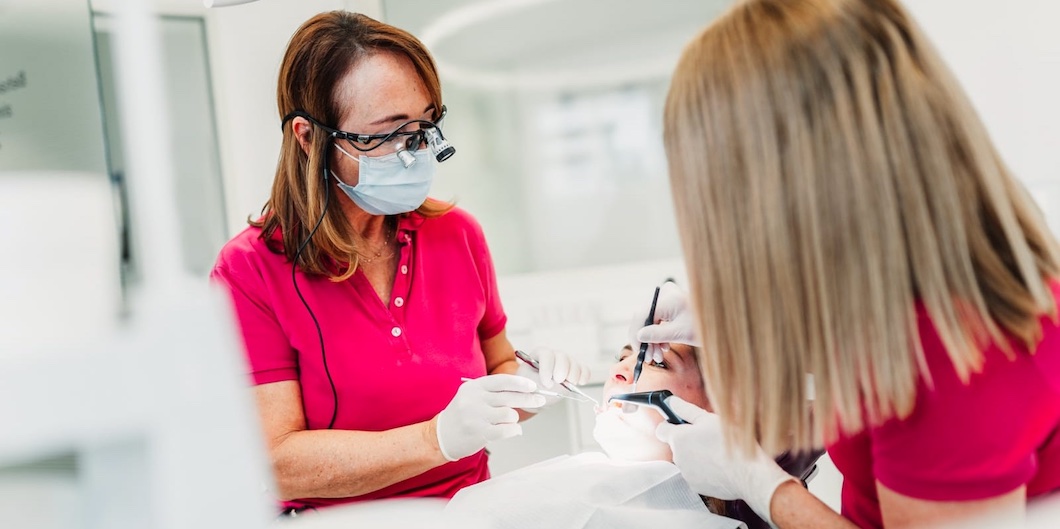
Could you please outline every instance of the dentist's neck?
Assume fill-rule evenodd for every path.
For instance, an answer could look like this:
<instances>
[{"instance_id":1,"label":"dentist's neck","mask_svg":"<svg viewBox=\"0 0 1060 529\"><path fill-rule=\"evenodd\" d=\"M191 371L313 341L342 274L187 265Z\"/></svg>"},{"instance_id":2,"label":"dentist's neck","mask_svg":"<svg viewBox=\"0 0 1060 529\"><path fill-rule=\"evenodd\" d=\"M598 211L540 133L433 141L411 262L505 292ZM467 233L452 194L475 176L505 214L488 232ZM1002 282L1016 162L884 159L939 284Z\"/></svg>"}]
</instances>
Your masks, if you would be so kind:
<instances>
[{"instance_id":1,"label":"dentist's neck","mask_svg":"<svg viewBox=\"0 0 1060 529\"><path fill-rule=\"evenodd\" d=\"M386 216L380 215L371 215L360 208L345 196L339 193L343 211L352 229L363 239L372 243L376 243L381 244L389 234L387 233Z\"/></svg>"}]
</instances>

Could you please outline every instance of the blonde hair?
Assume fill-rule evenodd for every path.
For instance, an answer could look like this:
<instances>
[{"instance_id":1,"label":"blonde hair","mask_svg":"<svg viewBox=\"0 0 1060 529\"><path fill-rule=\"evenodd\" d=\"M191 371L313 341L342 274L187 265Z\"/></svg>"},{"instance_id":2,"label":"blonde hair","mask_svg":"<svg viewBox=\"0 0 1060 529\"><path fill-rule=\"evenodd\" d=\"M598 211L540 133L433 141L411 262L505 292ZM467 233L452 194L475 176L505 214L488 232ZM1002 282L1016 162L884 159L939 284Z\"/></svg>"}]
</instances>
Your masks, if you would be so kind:
<instances>
[{"instance_id":1,"label":"blonde hair","mask_svg":"<svg viewBox=\"0 0 1060 529\"><path fill-rule=\"evenodd\" d=\"M915 23L900 5L890 0L750 0L735 6L685 47L666 101L664 135L675 205L690 282L690 294L704 345L700 363L712 405L727 423L730 441L749 451L757 439L769 451L811 448L895 416L906 417L914 406L919 375L931 384L917 330L916 305L921 303L937 329L957 373L965 380L982 365L982 348L992 341L1005 347L1009 336L1032 352L1042 334L1037 318L1058 313L1046 281L1060 273L1060 250L1033 203L1006 169L966 96ZM806 408L805 374L815 375L815 421Z\"/></svg>"},{"instance_id":2,"label":"blonde hair","mask_svg":"<svg viewBox=\"0 0 1060 529\"><path fill-rule=\"evenodd\" d=\"M338 124L343 109L336 92L340 81L358 61L373 53L388 52L407 57L421 77L437 113L432 119L440 119L441 89L436 67L428 51L420 41L405 31L360 14L343 11L332 11L317 15L304 23L292 36L281 64L278 80L277 101L280 119L295 110L301 110L326 124ZM298 247L305 241L324 208L326 191L336 195L336 189L326 190L322 174L325 154L332 140L328 134L314 127L310 133L310 156L302 149L291 126L285 126L280 154L271 195L263 210L263 219L249 223L262 229L261 236L273 251L284 254L293 263ZM358 246L361 240L347 222L338 196L330 199L320 227L301 253L297 265L307 274L327 275L334 281L344 281L354 274L359 262ZM452 209L452 204L428 198L415 212L426 217L437 217ZM272 241L277 229L282 233L282 248Z\"/></svg>"}]
</instances>

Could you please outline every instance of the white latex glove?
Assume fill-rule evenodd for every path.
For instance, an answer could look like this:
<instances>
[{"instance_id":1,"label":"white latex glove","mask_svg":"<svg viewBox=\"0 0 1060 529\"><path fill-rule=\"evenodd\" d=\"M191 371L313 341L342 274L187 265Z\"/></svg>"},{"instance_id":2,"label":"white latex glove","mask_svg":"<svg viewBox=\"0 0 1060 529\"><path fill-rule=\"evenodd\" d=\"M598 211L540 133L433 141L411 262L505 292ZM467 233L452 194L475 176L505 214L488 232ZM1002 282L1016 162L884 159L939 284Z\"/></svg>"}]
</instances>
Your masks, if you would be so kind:
<instances>
[{"instance_id":1,"label":"white latex glove","mask_svg":"<svg viewBox=\"0 0 1060 529\"><path fill-rule=\"evenodd\" d=\"M679 469L685 479L696 493L724 500L742 499L761 517L771 524L770 505L774 493L780 485L795 478L787 473L758 446L755 458L747 459L734 450L731 454L726 448L721 421L718 416L674 396L667 399L667 403L676 414L692 424L676 425L664 422L656 428L657 437L670 445L674 463Z\"/></svg>"},{"instance_id":2,"label":"white latex glove","mask_svg":"<svg viewBox=\"0 0 1060 529\"><path fill-rule=\"evenodd\" d=\"M669 349L669 343L682 343L697 347L701 346L701 340L696 336L694 316L689 306L686 293L672 282L668 281L661 286L654 316L658 323L648 326L644 325L650 310L650 305L644 306L633 315L629 332L629 340L634 353L638 352L643 341L653 345L648 349L648 357L662 362L662 352Z\"/></svg>"},{"instance_id":3,"label":"white latex glove","mask_svg":"<svg viewBox=\"0 0 1060 529\"><path fill-rule=\"evenodd\" d=\"M545 397L533 393L538 389L536 383L524 377L506 374L495 374L464 382L448 405L437 417L436 429L438 444L442 454L448 461L455 461L476 453L484 448L487 442L521 435L522 430L516 408L537 408L545 404Z\"/></svg>"},{"instance_id":4,"label":"white latex glove","mask_svg":"<svg viewBox=\"0 0 1060 529\"><path fill-rule=\"evenodd\" d=\"M517 374L538 382L545 388L550 388L565 381L575 385L584 385L589 381L590 375L589 368L564 353L544 348L540 348L527 353L537 361L539 367L537 371L520 361Z\"/></svg>"}]
</instances>

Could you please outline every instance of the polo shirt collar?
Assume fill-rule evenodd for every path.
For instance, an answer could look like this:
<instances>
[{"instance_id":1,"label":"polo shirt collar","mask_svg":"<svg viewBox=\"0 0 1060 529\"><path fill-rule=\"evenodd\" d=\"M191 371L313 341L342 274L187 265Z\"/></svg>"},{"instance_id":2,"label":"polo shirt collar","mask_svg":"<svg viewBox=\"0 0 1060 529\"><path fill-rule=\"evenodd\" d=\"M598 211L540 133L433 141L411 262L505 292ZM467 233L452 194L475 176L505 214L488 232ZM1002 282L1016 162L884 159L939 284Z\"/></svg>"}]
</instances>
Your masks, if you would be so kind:
<instances>
[{"instance_id":1,"label":"polo shirt collar","mask_svg":"<svg viewBox=\"0 0 1060 529\"><path fill-rule=\"evenodd\" d=\"M413 232L419 229L420 227L426 219L422 214L414 211L408 213L402 214L397 217L397 232Z\"/></svg>"}]
</instances>

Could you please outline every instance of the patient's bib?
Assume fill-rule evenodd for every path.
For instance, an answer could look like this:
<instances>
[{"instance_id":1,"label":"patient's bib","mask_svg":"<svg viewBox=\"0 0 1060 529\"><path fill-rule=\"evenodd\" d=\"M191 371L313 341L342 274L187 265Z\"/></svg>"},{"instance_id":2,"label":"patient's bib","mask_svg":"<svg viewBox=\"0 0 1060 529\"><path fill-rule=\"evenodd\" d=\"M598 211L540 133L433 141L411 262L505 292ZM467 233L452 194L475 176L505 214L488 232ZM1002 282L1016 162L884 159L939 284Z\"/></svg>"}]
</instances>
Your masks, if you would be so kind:
<instances>
[{"instance_id":1,"label":"patient's bib","mask_svg":"<svg viewBox=\"0 0 1060 529\"><path fill-rule=\"evenodd\" d=\"M707 510L699 496L692 491L673 464L661 461L633 462L613 460L600 453L587 453L574 456L563 456L517 470L466 488L457 493L445 509L446 516L474 528L616 529L653 527L711 529L728 529L744 527L741 522L713 514Z\"/></svg>"}]
</instances>

